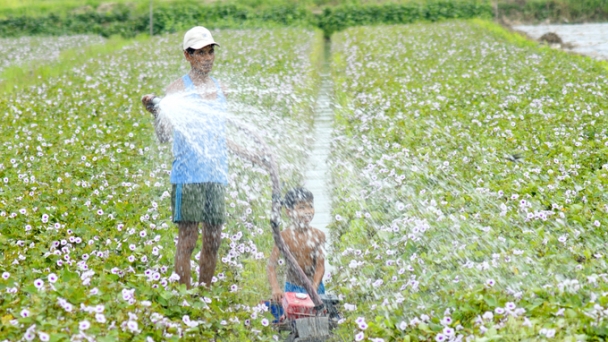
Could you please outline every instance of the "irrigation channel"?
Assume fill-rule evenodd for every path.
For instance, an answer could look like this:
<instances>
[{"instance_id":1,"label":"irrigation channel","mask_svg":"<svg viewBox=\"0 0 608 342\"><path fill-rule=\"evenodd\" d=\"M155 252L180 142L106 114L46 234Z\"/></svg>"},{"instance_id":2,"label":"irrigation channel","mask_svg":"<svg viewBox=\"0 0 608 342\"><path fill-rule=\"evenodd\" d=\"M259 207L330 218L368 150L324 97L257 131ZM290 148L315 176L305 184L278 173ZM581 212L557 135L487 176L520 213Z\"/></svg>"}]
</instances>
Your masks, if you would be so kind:
<instances>
[{"instance_id":1,"label":"irrigation channel","mask_svg":"<svg viewBox=\"0 0 608 342\"><path fill-rule=\"evenodd\" d=\"M538 40L543 34L551 32L557 34L562 40L564 44L568 44L572 46L571 51L589 56L597 59L608 60L608 23L595 23L593 24L559 25L523 25L513 26L513 29L523 32L532 38Z\"/></svg>"},{"instance_id":2,"label":"irrigation channel","mask_svg":"<svg viewBox=\"0 0 608 342\"><path fill-rule=\"evenodd\" d=\"M329 195L329 191L327 179L329 175L327 164L327 160L330 149L330 142L332 133L333 113L331 95L333 87L331 80L330 67L329 61L330 57L330 42L326 41L324 59L321 75L321 84L315 107L314 136L314 142L307 165L309 166L305 176L305 187L313 193L314 197L315 215L311 223L312 226L324 232L327 238L326 247L331 245L329 239L330 235L327 227L331 220L331 199ZM325 270L326 276L333 274L333 268L326 260L325 265Z\"/></svg>"}]
</instances>

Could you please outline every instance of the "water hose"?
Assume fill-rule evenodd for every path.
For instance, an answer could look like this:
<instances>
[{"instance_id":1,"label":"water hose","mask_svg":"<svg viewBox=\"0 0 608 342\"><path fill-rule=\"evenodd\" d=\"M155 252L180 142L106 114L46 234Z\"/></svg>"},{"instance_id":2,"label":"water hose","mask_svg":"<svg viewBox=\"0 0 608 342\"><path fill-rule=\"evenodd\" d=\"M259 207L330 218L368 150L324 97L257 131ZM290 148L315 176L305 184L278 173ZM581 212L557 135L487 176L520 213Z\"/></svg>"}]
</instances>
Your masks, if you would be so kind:
<instances>
[{"instance_id":1,"label":"water hose","mask_svg":"<svg viewBox=\"0 0 608 342\"><path fill-rule=\"evenodd\" d=\"M291 253L288 246L284 242L280 234L281 216L281 191L277 165L272 154L269 152L269 148L261 137L251 130L229 119L225 120L246 134L252 137L255 142L261 147L264 154L264 159L260 160L255 155L245 155L246 158L257 163L261 163L267 167L270 175L272 186L272 206L270 222L275 243L278 248L285 258L287 263L295 272L295 274L315 305L318 312L323 308L323 302L310 281Z\"/></svg>"}]
</instances>

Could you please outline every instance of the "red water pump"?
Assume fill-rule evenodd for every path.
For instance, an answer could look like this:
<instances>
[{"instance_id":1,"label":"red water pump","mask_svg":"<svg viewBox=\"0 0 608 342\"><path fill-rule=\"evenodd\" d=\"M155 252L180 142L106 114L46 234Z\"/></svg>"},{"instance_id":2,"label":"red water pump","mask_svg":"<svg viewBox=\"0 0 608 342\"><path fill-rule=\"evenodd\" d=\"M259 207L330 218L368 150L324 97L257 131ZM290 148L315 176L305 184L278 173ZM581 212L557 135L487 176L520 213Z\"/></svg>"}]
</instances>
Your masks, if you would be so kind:
<instances>
[{"instance_id":1,"label":"red water pump","mask_svg":"<svg viewBox=\"0 0 608 342\"><path fill-rule=\"evenodd\" d=\"M340 300L334 295L319 295L306 275L299 265L280 235L281 215L281 192L277 166L268 147L257 133L227 119L231 123L254 139L264 152L264 157L260 158L252 155L246 157L255 163L262 164L268 169L272 185L272 206L270 222L275 243L289 265L294 271L300 283L307 293L301 293L285 292L283 299L282 308L285 313L278 325L280 330L286 329L292 331L286 341L295 342L318 342L327 340L330 336L330 330L334 328L339 318L336 306Z\"/></svg>"},{"instance_id":2,"label":"red water pump","mask_svg":"<svg viewBox=\"0 0 608 342\"><path fill-rule=\"evenodd\" d=\"M327 294L323 294L319 295L323 303L323 306L316 306L310 296L304 293L285 292L283 298L281 305L282 311L282 316L276 326L281 332L286 330L291 332L285 341L292 342L318 342L327 340L330 336L330 332L337 324L338 319L340 318L336 307L340 300L335 295ZM271 307L274 315L276 312L276 307Z\"/></svg>"}]
</instances>

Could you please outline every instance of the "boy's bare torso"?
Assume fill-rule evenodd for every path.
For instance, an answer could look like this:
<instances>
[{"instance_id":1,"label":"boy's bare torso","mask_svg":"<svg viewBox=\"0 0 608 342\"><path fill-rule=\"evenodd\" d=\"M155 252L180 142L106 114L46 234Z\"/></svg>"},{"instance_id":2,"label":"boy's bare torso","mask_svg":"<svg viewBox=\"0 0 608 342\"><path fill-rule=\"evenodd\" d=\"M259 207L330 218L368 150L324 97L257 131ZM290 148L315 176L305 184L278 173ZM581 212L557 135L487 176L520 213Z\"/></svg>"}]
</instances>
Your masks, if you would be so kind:
<instances>
[{"instance_id":1,"label":"boy's bare torso","mask_svg":"<svg viewBox=\"0 0 608 342\"><path fill-rule=\"evenodd\" d=\"M325 234L321 231L312 227L304 228L296 228L292 225L287 229L281 232L281 236L307 277L312 281L316 270L319 258L324 261L322 246L325 244ZM286 277L286 281L299 286L303 285L299 280L295 272L289 267L287 267Z\"/></svg>"}]
</instances>

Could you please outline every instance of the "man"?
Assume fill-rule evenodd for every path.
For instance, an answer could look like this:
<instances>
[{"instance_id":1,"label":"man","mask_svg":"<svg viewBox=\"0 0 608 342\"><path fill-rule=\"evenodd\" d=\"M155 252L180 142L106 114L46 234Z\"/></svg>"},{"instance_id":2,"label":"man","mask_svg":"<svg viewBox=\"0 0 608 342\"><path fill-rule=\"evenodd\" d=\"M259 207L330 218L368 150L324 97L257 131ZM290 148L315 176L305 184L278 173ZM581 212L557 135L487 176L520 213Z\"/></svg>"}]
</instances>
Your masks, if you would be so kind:
<instances>
[{"instance_id":1,"label":"man","mask_svg":"<svg viewBox=\"0 0 608 342\"><path fill-rule=\"evenodd\" d=\"M198 26L191 29L185 34L183 42L183 55L192 67L189 73L171 83L167 88L164 100L171 99L168 106L160 105L163 109L161 114L154 102L155 95L143 95L142 104L155 116L155 131L161 143L168 142L172 136L174 160L170 178L172 185L172 206L173 220L178 226L178 240L175 258L175 271L180 277L180 282L190 288L191 284L190 260L198 238L199 226L202 222L202 236L203 244L199 264L200 270L199 283L209 286L215 270L221 239L221 232L225 219L224 196L228 173L227 148L254 162L265 164L256 156L252 156L225 138L226 124L226 101L225 92L218 81L210 76L215 57L215 47L219 46L206 28Z\"/></svg>"}]
</instances>

